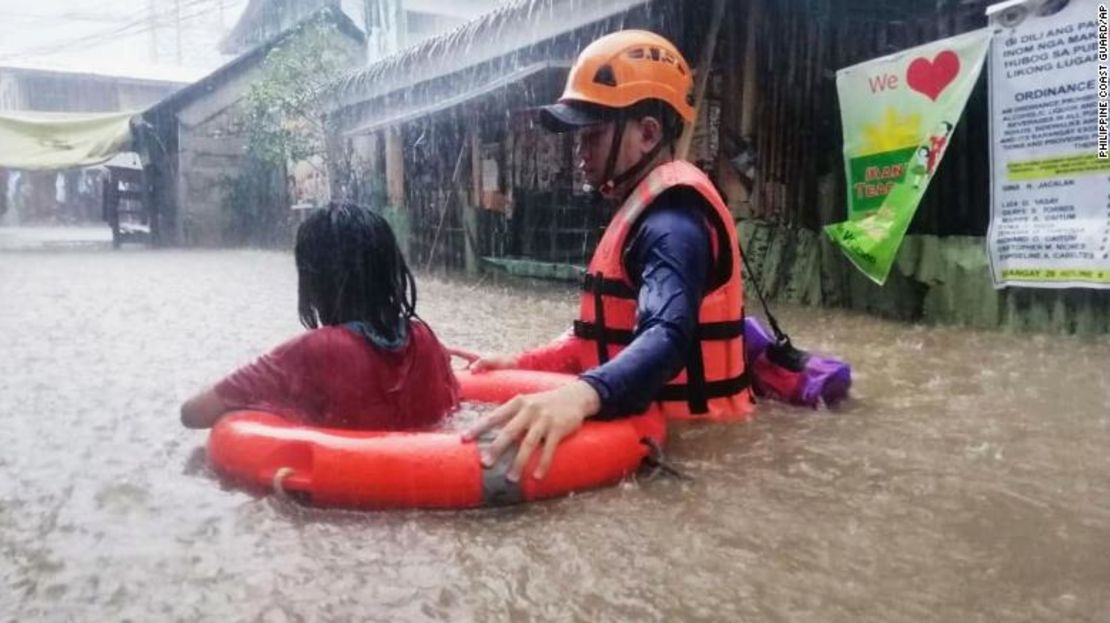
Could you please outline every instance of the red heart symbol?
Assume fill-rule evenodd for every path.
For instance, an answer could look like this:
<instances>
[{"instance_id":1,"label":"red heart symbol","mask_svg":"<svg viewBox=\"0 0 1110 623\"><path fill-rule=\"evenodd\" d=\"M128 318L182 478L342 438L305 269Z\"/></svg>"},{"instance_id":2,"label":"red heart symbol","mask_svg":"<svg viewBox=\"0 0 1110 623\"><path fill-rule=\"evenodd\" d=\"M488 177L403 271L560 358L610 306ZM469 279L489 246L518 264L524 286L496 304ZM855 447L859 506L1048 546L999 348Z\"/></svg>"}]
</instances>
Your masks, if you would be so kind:
<instances>
[{"instance_id":1,"label":"red heart symbol","mask_svg":"<svg viewBox=\"0 0 1110 623\"><path fill-rule=\"evenodd\" d=\"M920 57L911 62L907 69L906 80L910 88L923 94L935 101L940 94L958 75L960 67L959 56L948 49L937 54L931 63L927 58Z\"/></svg>"}]
</instances>

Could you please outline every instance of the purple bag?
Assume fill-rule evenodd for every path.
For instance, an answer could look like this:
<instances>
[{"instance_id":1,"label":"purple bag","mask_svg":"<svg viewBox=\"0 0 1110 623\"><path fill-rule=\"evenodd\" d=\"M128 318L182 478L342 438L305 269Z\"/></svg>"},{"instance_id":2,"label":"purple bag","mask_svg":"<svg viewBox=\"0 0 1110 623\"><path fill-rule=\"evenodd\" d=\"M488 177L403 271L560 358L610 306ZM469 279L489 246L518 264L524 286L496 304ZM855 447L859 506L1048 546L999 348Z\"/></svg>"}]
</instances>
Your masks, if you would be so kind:
<instances>
[{"instance_id":1,"label":"purple bag","mask_svg":"<svg viewBox=\"0 0 1110 623\"><path fill-rule=\"evenodd\" d=\"M787 338L778 341L753 317L744 320L745 356L750 366L754 389L758 396L765 396L791 404L816 408L822 403L832 407L847 396L851 383L851 371L848 363L836 358L809 353L795 348Z\"/></svg>"}]
</instances>

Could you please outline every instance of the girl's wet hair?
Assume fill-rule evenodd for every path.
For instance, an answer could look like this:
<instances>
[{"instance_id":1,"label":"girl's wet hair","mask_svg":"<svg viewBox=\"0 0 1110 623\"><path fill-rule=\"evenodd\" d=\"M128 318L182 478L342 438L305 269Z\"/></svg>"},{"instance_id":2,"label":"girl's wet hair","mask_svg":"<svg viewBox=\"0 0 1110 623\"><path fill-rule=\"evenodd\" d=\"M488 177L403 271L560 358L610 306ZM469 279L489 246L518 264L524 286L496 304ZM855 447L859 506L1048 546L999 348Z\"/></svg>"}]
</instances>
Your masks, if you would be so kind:
<instances>
[{"instance_id":1,"label":"girl's wet hair","mask_svg":"<svg viewBox=\"0 0 1110 623\"><path fill-rule=\"evenodd\" d=\"M327 209L315 212L298 228L295 246L295 258L298 274L298 309L301 322L307 329L356 322L366 323L378 336L391 341L401 339L406 332L408 320L416 316L415 308L417 296L415 281L401 253L392 230L382 217L368 208L354 204L332 202Z\"/></svg>"}]
</instances>

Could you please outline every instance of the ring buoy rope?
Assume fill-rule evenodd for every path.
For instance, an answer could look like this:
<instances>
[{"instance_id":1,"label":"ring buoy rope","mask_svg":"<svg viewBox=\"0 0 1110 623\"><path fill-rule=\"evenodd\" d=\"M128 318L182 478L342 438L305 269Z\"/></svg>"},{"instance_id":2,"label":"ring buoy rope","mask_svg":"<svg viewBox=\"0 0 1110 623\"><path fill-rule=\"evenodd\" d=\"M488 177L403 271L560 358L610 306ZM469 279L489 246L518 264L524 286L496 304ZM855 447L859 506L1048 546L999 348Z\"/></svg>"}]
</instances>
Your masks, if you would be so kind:
<instances>
[{"instance_id":1,"label":"ring buoy rope","mask_svg":"<svg viewBox=\"0 0 1110 623\"><path fill-rule=\"evenodd\" d=\"M614 484L635 471L666 438L666 420L654 407L643 414L615 421L590 421L558 446L549 473L540 481L531 476L539 457L535 455L516 484L505 477L516 453L507 451L494 466L482 468L479 457L482 446L492 441L492 434L473 442L463 442L459 433L358 431L322 428L296 424L273 414L256 411L239 411L221 418L208 436L208 460L218 473L241 486L260 491L270 491L318 506L377 509L386 508L462 508L503 505L560 496L576 491ZM478 374L458 373L463 401L502 403L517 395L553 389L575 379L572 375L520 370L501 370Z\"/></svg>"}]
</instances>

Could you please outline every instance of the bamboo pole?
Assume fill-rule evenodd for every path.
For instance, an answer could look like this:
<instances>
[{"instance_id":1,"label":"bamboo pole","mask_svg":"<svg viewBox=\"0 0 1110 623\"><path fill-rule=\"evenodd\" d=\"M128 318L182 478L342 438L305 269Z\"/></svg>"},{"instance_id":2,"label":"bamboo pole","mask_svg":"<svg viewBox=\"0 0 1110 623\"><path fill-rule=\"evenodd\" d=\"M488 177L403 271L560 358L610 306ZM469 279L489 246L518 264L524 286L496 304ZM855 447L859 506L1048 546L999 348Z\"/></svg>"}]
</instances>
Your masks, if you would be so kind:
<instances>
[{"instance_id":1,"label":"bamboo pole","mask_svg":"<svg viewBox=\"0 0 1110 623\"><path fill-rule=\"evenodd\" d=\"M463 236L464 258L464 263L467 274L475 274L478 270L478 260L479 246L473 235L473 229L478 228L478 210L482 207L483 193L487 191L496 191L498 188L488 189L483 188L483 164L481 156L481 138L479 134L481 119L475 114L470 132L471 160L471 167L472 181L474 192L472 201L461 204L461 217L460 222Z\"/></svg>"},{"instance_id":2,"label":"bamboo pole","mask_svg":"<svg viewBox=\"0 0 1110 623\"><path fill-rule=\"evenodd\" d=\"M807 120L800 118L800 108L797 104L800 100L795 96L785 98L788 114L788 129L786 148L784 152L782 176L783 184L783 224L792 225L796 205L795 200L797 187L804 182L799 175L800 167L799 148L802 135L805 129L802 125ZM798 13L794 10L789 17L790 41L796 42L789 47L789 73L791 77L787 84L802 86L801 95L802 99L807 96L801 83L803 77L801 63L805 44L802 36L801 23ZM797 94L797 89L791 94Z\"/></svg>"},{"instance_id":3,"label":"bamboo pole","mask_svg":"<svg viewBox=\"0 0 1110 623\"><path fill-rule=\"evenodd\" d=\"M399 209L404 206L404 165L403 146L400 127L391 127L385 130L386 144L385 152L387 187L387 199L390 206Z\"/></svg>"},{"instance_id":4,"label":"bamboo pole","mask_svg":"<svg viewBox=\"0 0 1110 623\"><path fill-rule=\"evenodd\" d=\"M457 199L459 193L457 189L458 180L460 176L464 157L470 147L470 136L465 136L461 142L461 146L456 160L451 180L451 192L445 202L441 212L439 222L437 226L425 265L425 271L427 271L432 267L438 245L439 238L445 223L446 216L455 202L451 199Z\"/></svg>"},{"instance_id":5,"label":"bamboo pole","mask_svg":"<svg viewBox=\"0 0 1110 623\"><path fill-rule=\"evenodd\" d=\"M686 159L688 155L703 102L712 64L719 32L726 6L726 0L714 0L713 11L697 68L697 74L695 80L694 107L694 119L692 123L688 124L679 140L676 151L677 159Z\"/></svg>"},{"instance_id":6,"label":"bamboo pole","mask_svg":"<svg viewBox=\"0 0 1110 623\"><path fill-rule=\"evenodd\" d=\"M741 131L741 137L746 138L750 137L755 127L756 94L758 65L756 61L758 48L756 42L757 22L760 17L759 9L761 0L751 0L745 42L741 113L740 127Z\"/></svg>"}]
</instances>

